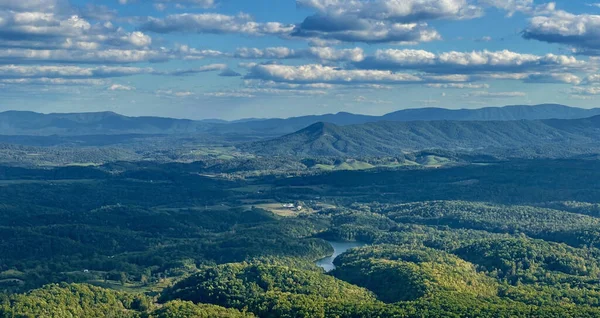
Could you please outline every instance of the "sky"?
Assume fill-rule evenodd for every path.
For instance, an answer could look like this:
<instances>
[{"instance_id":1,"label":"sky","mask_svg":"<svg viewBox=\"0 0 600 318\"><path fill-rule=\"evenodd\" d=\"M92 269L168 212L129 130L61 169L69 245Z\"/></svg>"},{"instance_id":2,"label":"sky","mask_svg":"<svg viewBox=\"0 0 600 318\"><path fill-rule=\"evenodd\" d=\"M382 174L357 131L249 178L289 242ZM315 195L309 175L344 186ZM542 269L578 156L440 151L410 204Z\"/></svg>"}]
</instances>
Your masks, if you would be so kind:
<instances>
[{"instance_id":1,"label":"sky","mask_svg":"<svg viewBox=\"0 0 600 318\"><path fill-rule=\"evenodd\" d=\"M600 3L583 0L564 0L553 2L535 0L89 0L0 0L0 110L26 110L46 113L110 111L132 116L158 116L199 119L214 118L229 119L279 117L344 112L379 115L401 109L426 107L469 108L522 104L558 103L587 108L596 107L600 98Z\"/></svg>"}]
</instances>

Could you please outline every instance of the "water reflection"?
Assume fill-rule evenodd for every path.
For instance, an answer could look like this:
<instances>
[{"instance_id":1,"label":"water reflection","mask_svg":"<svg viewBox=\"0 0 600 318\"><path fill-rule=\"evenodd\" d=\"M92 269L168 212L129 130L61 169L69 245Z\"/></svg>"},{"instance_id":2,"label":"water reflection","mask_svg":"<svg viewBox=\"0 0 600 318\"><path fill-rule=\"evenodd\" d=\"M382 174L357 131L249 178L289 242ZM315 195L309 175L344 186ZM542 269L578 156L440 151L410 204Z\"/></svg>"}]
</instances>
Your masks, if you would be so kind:
<instances>
[{"instance_id":1,"label":"water reflection","mask_svg":"<svg viewBox=\"0 0 600 318\"><path fill-rule=\"evenodd\" d=\"M333 247L334 251L333 255L319 260L316 263L316 265L322 268L327 272L329 272L336 268L333 262L336 257L343 253L352 248L364 246L367 244L359 242L342 242L326 241Z\"/></svg>"}]
</instances>

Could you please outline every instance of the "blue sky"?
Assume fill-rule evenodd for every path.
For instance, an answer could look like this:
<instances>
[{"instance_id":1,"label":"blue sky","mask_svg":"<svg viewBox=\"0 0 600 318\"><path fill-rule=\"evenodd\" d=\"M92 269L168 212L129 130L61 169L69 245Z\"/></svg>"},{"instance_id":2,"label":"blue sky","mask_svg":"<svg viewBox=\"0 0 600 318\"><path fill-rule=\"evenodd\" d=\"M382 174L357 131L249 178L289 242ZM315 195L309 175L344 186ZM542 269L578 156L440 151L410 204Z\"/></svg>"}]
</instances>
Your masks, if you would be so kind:
<instances>
[{"instance_id":1,"label":"blue sky","mask_svg":"<svg viewBox=\"0 0 600 318\"><path fill-rule=\"evenodd\" d=\"M596 107L600 91L600 4L585 1L481 0L215 0L0 0L0 110L29 110L41 112L81 112L109 110L128 115L151 115L198 119L209 118L285 117L343 111L368 114L382 114L399 109L425 107L472 108L513 104L559 103L583 107Z\"/></svg>"}]
</instances>

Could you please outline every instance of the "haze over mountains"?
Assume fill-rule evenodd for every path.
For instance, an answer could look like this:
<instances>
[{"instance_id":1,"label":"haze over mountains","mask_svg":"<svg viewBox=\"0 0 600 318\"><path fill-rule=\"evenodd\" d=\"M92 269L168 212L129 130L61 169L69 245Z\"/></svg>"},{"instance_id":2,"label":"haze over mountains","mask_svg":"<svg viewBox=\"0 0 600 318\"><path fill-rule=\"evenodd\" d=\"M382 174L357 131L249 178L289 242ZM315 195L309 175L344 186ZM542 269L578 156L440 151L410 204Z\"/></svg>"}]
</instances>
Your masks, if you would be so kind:
<instances>
[{"instance_id":1,"label":"haze over mountains","mask_svg":"<svg viewBox=\"0 0 600 318\"><path fill-rule=\"evenodd\" d=\"M343 113L282 119L252 119L230 122L205 121L152 117L129 117L110 112L59 114L45 114L11 111L0 113L0 144L8 144L41 147L61 146L74 148L91 147L113 147L130 150L134 147L141 156L147 151L177 150L178 156L200 149L205 145L225 146L247 154L266 156L325 157L371 157L396 156L411 152L434 149L485 154L502 154L526 149L524 157L533 149L545 156L559 157L600 152L600 108L584 109L552 104L531 106L511 106L492 108L454 110L433 108L403 110L381 116L369 116Z\"/></svg>"},{"instance_id":2,"label":"haze over mountains","mask_svg":"<svg viewBox=\"0 0 600 318\"><path fill-rule=\"evenodd\" d=\"M194 134L203 133L217 135L237 135L254 136L258 138L276 137L298 131L318 122L326 122L341 126L384 121L406 122L411 121L449 120L458 121L492 121L585 118L600 114L600 108L584 109L554 104L545 104L533 106L512 106L454 110L438 108L406 109L380 116L372 116L343 113L297 117L282 119L252 119L229 122L212 120L202 121L154 117L128 117L111 112L52 114L43 114L32 112L10 111L0 113L0 135L65 136L100 135L133 134Z\"/></svg>"}]
</instances>

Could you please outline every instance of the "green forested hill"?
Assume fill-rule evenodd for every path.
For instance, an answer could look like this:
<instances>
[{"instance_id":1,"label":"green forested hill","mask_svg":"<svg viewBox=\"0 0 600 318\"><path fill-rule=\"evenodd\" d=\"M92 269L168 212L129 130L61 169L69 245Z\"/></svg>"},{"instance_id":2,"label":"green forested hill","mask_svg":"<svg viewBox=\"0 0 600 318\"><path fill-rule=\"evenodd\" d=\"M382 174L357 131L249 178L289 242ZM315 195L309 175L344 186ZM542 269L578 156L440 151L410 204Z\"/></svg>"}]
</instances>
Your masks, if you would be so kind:
<instances>
[{"instance_id":1,"label":"green forested hill","mask_svg":"<svg viewBox=\"0 0 600 318\"><path fill-rule=\"evenodd\" d=\"M256 175L246 179L204 175L205 163L185 164L117 163L101 167L76 167L45 169L3 167L0 171L0 317L124 317L147 318L227 317L468 317L600 317L600 236L598 162L591 160L523 160L432 169L403 169L325 172L309 176ZM340 247L336 241L357 243L333 261L336 268L327 273L315 262ZM283 205L303 206L301 212ZM233 169L226 165L210 169Z\"/></svg>"},{"instance_id":2,"label":"green forested hill","mask_svg":"<svg viewBox=\"0 0 600 318\"><path fill-rule=\"evenodd\" d=\"M251 152L268 155L365 157L398 155L407 152L433 148L456 150L473 150L491 148L511 149L544 145L566 149L573 145L597 145L600 138L600 116L586 119L526 121L428 121L406 122L381 122L358 125L341 126L325 123L317 123L295 133L271 140L255 142L247 145L243 149Z\"/></svg>"}]
</instances>

